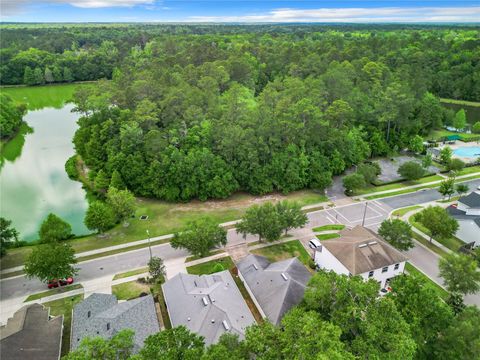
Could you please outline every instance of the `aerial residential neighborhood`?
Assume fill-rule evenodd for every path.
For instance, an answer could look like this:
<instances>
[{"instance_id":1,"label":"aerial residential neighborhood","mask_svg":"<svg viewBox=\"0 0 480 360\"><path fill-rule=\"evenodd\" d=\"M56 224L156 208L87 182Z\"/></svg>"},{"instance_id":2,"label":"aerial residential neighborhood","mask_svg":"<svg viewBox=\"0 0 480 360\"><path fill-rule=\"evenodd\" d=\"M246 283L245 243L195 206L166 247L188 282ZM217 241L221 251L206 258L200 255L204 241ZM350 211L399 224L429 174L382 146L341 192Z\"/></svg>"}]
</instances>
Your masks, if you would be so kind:
<instances>
[{"instance_id":1,"label":"aerial residential neighborhood","mask_svg":"<svg viewBox=\"0 0 480 360\"><path fill-rule=\"evenodd\" d=\"M437 360L480 360L480 7L477 1L327 1L29 0L0 0L0 360Z\"/></svg>"}]
</instances>

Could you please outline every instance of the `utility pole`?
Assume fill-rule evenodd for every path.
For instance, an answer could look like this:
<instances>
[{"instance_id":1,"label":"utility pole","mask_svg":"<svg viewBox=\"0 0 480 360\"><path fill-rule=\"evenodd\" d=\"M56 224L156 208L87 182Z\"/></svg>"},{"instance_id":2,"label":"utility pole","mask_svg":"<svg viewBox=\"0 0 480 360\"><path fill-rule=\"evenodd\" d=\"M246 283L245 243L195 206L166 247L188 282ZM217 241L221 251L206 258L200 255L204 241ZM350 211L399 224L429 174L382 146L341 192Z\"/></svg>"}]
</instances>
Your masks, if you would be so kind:
<instances>
[{"instance_id":1,"label":"utility pole","mask_svg":"<svg viewBox=\"0 0 480 360\"><path fill-rule=\"evenodd\" d=\"M150 242L150 236L148 228L146 231L148 238L148 244L150 257L150 261L152 258L152 252Z\"/></svg>"},{"instance_id":2,"label":"utility pole","mask_svg":"<svg viewBox=\"0 0 480 360\"><path fill-rule=\"evenodd\" d=\"M364 226L365 222L366 213L368 204L368 202L365 202L364 214L363 215L362 226Z\"/></svg>"}]
</instances>

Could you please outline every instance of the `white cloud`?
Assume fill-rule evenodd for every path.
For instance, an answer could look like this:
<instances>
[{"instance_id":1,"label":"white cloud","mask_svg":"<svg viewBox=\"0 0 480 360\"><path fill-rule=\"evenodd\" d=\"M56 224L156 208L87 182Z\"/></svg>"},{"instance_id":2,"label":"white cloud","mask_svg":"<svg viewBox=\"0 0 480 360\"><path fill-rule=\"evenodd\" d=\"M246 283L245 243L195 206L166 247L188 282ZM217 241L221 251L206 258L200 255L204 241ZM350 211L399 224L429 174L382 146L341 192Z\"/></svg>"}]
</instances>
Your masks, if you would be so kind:
<instances>
[{"instance_id":1,"label":"white cloud","mask_svg":"<svg viewBox=\"0 0 480 360\"><path fill-rule=\"evenodd\" d=\"M480 19L480 7L407 7L403 8L397 7L386 7L382 8L331 8L309 9L300 9L284 8L271 10L267 13L236 16L191 16L186 21L195 22L288 22L380 22L478 22Z\"/></svg>"}]
</instances>

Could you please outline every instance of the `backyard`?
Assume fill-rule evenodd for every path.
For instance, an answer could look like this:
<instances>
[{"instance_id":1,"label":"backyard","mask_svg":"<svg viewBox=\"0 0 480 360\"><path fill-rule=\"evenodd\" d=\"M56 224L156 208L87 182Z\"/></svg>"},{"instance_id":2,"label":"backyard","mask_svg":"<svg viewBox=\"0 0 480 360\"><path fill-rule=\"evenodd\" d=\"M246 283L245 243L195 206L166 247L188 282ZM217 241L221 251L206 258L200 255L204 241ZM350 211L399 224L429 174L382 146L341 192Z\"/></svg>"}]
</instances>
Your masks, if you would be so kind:
<instances>
[{"instance_id":1,"label":"backyard","mask_svg":"<svg viewBox=\"0 0 480 360\"><path fill-rule=\"evenodd\" d=\"M137 298L143 293L150 294L150 288L148 284L144 284L137 280L134 281L132 281L112 286L112 294L116 296L118 300L129 300Z\"/></svg>"},{"instance_id":2,"label":"backyard","mask_svg":"<svg viewBox=\"0 0 480 360\"><path fill-rule=\"evenodd\" d=\"M227 256L219 259L213 260L195 265L186 268L189 274L197 275L210 274L221 271L233 269L235 265L230 257Z\"/></svg>"}]
</instances>

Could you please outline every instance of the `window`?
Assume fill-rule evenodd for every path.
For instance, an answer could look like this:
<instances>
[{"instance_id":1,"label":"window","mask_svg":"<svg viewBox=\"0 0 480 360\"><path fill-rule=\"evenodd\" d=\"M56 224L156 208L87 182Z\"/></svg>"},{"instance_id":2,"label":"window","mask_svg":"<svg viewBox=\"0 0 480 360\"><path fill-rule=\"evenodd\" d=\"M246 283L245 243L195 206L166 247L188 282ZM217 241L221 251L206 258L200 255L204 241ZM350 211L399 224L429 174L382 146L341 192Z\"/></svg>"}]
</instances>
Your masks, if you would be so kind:
<instances>
[{"instance_id":1,"label":"window","mask_svg":"<svg viewBox=\"0 0 480 360\"><path fill-rule=\"evenodd\" d=\"M383 267L382 269L382 273L384 273L388 271L388 265L387 267Z\"/></svg>"},{"instance_id":2,"label":"window","mask_svg":"<svg viewBox=\"0 0 480 360\"><path fill-rule=\"evenodd\" d=\"M370 271L368 275L369 279L371 277L373 277L374 273L374 271Z\"/></svg>"},{"instance_id":3,"label":"window","mask_svg":"<svg viewBox=\"0 0 480 360\"><path fill-rule=\"evenodd\" d=\"M110 323L107 323L107 331L110 330Z\"/></svg>"},{"instance_id":4,"label":"window","mask_svg":"<svg viewBox=\"0 0 480 360\"><path fill-rule=\"evenodd\" d=\"M394 269L394 270L398 270L399 269L399 265L401 264L395 264Z\"/></svg>"}]
</instances>

